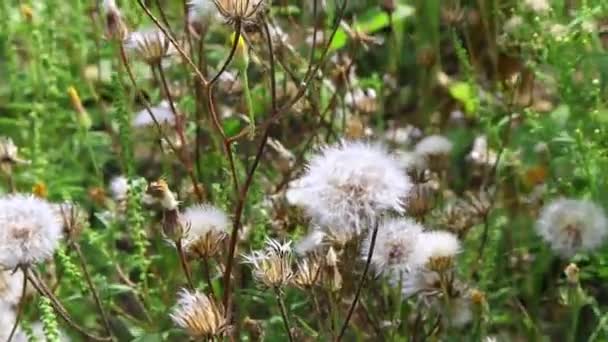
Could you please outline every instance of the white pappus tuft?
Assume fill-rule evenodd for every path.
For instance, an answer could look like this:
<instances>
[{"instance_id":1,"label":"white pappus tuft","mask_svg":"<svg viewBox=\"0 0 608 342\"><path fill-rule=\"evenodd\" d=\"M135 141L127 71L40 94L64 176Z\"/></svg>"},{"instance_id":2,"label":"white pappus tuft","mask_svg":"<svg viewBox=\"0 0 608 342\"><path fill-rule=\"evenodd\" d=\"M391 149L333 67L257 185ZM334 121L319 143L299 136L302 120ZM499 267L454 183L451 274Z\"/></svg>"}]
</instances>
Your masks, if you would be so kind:
<instances>
[{"instance_id":1,"label":"white pappus tuft","mask_svg":"<svg viewBox=\"0 0 608 342\"><path fill-rule=\"evenodd\" d=\"M429 156L438 155L448 155L451 151L453 147L452 142L445 137L440 135L431 135L424 138L416 144L415 148L415 152L421 155Z\"/></svg>"},{"instance_id":2,"label":"white pappus tuft","mask_svg":"<svg viewBox=\"0 0 608 342\"><path fill-rule=\"evenodd\" d=\"M14 272L11 270L6 271L0 271L0 305L10 305L14 306L18 304L20 300L23 288L23 284L24 278L23 272Z\"/></svg>"},{"instance_id":3,"label":"white pappus tuft","mask_svg":"<svg viewBox=\"0 0 608 342\"><path fill-rule=\"evenodd\" d=\"M425 267L434 259L453 259L461 250L461 244L456 235L446 231L430 231L419 235L419 238L413 253L412 254L412 264L417 267Z\"/></svg>"},{"instance_id":4,"label":"white pappus tuft","mask_svg":"<svg viewBox=\"0 0 608 342\"><path fill-rule=\"evenodd\" d=\"M112 196L114 200L121 201L126 199L128 194L129 186L127 177L122 176L115 176L110 182L109 188Z\"/></svg>"},{"instance_id":5,"label":"white pappus tuft","mask_svg":"<svg viewBox=\"0 0 608 342\"><path fill-rule=\"evenodd\" d=\"M188 3L189 10L188 13L188 18L190 22L199 22L202 24L207 24L211 22L215 18L220 14L213 0L189 0Z\"/></svg>"},{"instance_id":6,"label":"white pappus tuft","mask_svg":"<svg viewBox=\"0 0 608 342\"><path fill-rule=\"evenodd\" d=\"M219 247L219 243L223 240L228 233L230 225L230 220L224 211L214 206L207 204L197 205L186 208L180 215L180 222L185 232L183 240L184 248L190 252L196 252L202 255L207 256L214 254Z\"/></svg>"},{"instance_id":7,"label":"white pappus tuft","mask_svg":"<svg viewBox=\"0 0 608 342\"><path fill-rule=\"evenodd\" d=\"M30 195L16 194L0 198L0 265L10 269L22 264L30 264L44 261L51 257L57 247L62 236L62 225L53 208L47 201Z\"/></svg>"},{"instance_id":8,"label":"white pappus tuft","mask_svg":"<svg viewBox=\"0 0 608 342\"><path fill-rule=\"evenodd\" d=\"M413 220L408 218L400 219L389 219L383 222L379 226L373 255L371 261L371 265L376 272L381 273L390 273L396 269L407 268L409 264L420 235L423 233L424 227ZM365 260L369 252L371 241L371 236L368 236L365 240L362 247L362 256Z\"/></svg>"},{"instance_id":9,"label":"white pappus tuft","mask_svg":"<svg viewBox=\"0 0 608 342\"><path fill-rule=\"evenodd\" d=\"M569 257L580 251L587 251L592 250L600 246L603 242L608 234L608 221L603 209L590 201L560 198L546 205L542 210L536 224L536 231L542 238L550 244L552 249L559 254L565 257Z\"/></svg>"},{"instance_id":10,"label":"white pappus tuft","mask_svg":"<svg viewBox=\"0 0 608 342\"><path fill-rule=\"evenodd\" d=\"M384 212L392 210L400 213L404 211L404 200L412 186L411 181L393 157L380 145L357 142L344 142L325 148L312 158L304 175L292 184L287 192L287 198L290 203L303 207L308 216L331 235L343 236L347 235L351 236L359 234L370 226Z\"/></svg>"},{"instance_id":11,"label":"white pappus tuft","mask_svg":"<svg viewBox=\"0 0 608 342\"><path fill-rule=\"evenodd\" d=\"M171 110L169 102L163 99L157 106L151 107L149 112L147 108L137 112L135 116L132 121L132 126L138 128L151 126L156 124L154 120L162 125L164 124L172 126L175 124L175 115ZM151 116L150 111L152 114Z\"/></svg>"}]
</instances>

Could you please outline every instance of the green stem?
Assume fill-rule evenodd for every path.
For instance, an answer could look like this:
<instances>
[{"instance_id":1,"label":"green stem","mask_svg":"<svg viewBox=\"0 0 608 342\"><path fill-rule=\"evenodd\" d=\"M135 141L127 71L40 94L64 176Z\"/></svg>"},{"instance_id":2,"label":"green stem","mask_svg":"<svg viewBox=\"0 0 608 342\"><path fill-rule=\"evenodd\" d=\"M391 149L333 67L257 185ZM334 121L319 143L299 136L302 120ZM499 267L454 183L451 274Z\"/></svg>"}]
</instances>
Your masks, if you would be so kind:
<instances>
[{"instance_id":1,"label":"green stem","mask_svg":"<svg viewBox=\"0 0 608 342\"><path fill-rule=\"evenodd\" d=\"M250 125L251 130L250 133L251 140L255 137L255 115L252 98L250 90L248 78L247 67L243 67L240 71L242 76L244 96L245 96Z\"/></svg>"}]
</instances>

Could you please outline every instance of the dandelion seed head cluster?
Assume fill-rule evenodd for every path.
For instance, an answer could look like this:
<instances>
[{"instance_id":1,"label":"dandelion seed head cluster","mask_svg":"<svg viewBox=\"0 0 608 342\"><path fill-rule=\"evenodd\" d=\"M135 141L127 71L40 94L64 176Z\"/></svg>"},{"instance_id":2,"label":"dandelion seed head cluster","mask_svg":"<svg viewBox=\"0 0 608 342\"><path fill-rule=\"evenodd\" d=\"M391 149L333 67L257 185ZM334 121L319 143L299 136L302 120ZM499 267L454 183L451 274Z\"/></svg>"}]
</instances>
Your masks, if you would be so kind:
<instances>
[{"instance_id":1,"label":"dandelion seed head cluster","mask_svg":"<svg viewBox=\"0 0 608 342\"><path fill-rule=\"evenodd\" d=\"M335 235L358 235L383 213L388 211L403 212L405 198L412 186L411 181L392 156L382 146L359 142L343 142L334 146L326 147L311 159L303 176L293 184L287 193L288 202L302 207L315 223Z\"/></svg>"},{"instance_id":2,"label":"dandelion seed head cluster","mask_svg":"<svg viewBox=\"0 0 608 342\"><path fill-rule=\"evenodd\" d=\"M218 208L208 204L202 204L189 207L182 212L179 219L185 233L183 243L185 250L190 253L195 253L201 256L208 257L216 254L221 247L221 243L227 235L230 225L230 221L225 212Z\"/></svg>"},{"instance_id":3,"label":"dandelion seed head cluster","mask_svg":"<svg viewBox=\"0 0 608 342\"><path fill-rule=\"evenodd\" d=\"M399 219L389 219L381 223L378 230L374 252L370 263L377 273L388 272L405 267L412 262L411 258L418 243L419 236L423 233L424 227L409 218L403 218ZM361 256L366 259L371 245L371 236L368 236L363 243Z\"/></svg>"},{"instance_id":4,"label":"dandelion seed head cluster","mask_svg":"<svg viewBox=\"0 0 608 342\"><path fill-rule=\"evenodd\" d=\"M580 251L588 251L598 248L604 241L608 233L608 220L603 209L590 201L561 198L548 203L542 210L536 223L536 231L551 247L556 252L565 257L569 257Z\"/></svg>"},{"instance_id":5,"label":"dandelion seed head cluster","mask_svg":"<svg viewBox=\"0 0 608 342\"><path fill-rule=\"evenodd\" d=\"M62 225L53 208L47 201L30 195L22 194L16 194L0 198L0 265L10 269L20 265L33 264L44 261L50 258L58 246L63 230Z\"/></svg>"}]
</instances>

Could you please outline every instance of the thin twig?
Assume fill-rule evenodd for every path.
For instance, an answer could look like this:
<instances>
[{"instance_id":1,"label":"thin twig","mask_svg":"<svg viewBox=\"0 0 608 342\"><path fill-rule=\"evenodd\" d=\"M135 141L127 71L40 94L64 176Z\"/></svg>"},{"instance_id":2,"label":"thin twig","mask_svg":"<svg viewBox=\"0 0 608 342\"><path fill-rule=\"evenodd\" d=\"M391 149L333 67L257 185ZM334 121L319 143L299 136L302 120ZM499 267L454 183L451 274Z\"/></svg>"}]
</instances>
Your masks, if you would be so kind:
<instances>
[{"instance_id":1,"label":"thin twig","mask_svg":"<svg viewBox=\"0 0 608 342\"><path fill-rule=\"evenodd\" d=\"M98 292L92 280L89 272L87 267L87 263L84 254L83 254L79 244L77 242L73 242L73 246L78 256L85 279L93 296L95 302L104 323L104 326L108 335L108 336L112 337L112 332L108 317L103 306Z\"/></svg>"},{"instance_id":2,"label":"thin twig","mask_svg":"<svg viewBox=\"0 0 608 342\"><path fill-rule=\"evenodd\" d=\"M361 293L361 291L365 282L375 247L379 223L379 219L374 225L372 233L370 245L366 262L365 266L358 285L356 291L355 296L352 302L346 317L336 341L340 341L344 335L348 326L350 320L353 314Z\"/></svg>"},{"instance_id":3,"label":"thin twig","mask_svg":"<svg viewBox=\"0 0 608 342\"><path fill-rule=\"evenodd\" d=\"M274 288L277 300L278 305L280 309L281 314L284 326L288 336L290 342L294 341L291 330L287 314L287 311L282 297L281 290L277 288Z\"/></svg>"},{"instance_id":4,"label":"thin twig","mask_svg":"<svg viewBox=\"0 0 608 342\"><path fill-rule=\"evenodd\" d=\"M180 237L175 243L176 248L179 258L182 269L187 280L188 286L189 286L190 290L194 290L195 288L190 269L187 262L182 243L182 239Z\"/></svg>"},{"instance_id":5,"label":"thin twig","mask_svg":"<svg viewBox=\"0 0 608 342\"><path fill-rule=\"evenodd\" d=\"M7 340L9 342L11 342L17 330L20 321L22 317L26 292L27 285L26 266L21 266L21 270L23 273L23 277L22 288L16 315L14 324Z\"/></svg>"}]
</instances>

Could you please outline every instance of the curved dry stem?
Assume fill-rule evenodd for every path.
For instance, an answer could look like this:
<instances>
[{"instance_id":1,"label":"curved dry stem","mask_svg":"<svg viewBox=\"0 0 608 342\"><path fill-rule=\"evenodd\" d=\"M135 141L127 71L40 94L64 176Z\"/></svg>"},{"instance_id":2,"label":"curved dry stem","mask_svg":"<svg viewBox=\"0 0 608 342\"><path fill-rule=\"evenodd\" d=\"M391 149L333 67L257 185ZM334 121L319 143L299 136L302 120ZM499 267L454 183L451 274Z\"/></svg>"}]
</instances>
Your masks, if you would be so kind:
<instances>
[{"instance_id":1,"label":"curved dry stem","mask_svg":"<svg viewBox=\"0 0 608 342\"><path fill-rule=\"evenodd\" d=\"M195 288L190 269L187 262L185 254L183 248L182 240L180 237L175 243L179 258L182 269L187 280L188 285L190 289L190 290L194 290Z\"/></svg>"},{"instance_id":2,"label":"curved dry stem","mask_svg":"<svg viewBox=\"0 0 608 342\"><path fill-rule=\"evenodd\" d=\"M101 337L94 335L89 334L86 329L78 325L71 317L67 311L60 302L39 277L33 270L27 269L26 275L29 281L40 294L41 295L46 297L50 300L51 304L55 310L64 321L70 326L81 334L88 339L95 341L110 341L113 339L110 337Z\"/></svg>"},{"instance_id":3,"label":"curved dry stem","mask_svg":"<svg viewBox=\"0 0 608 342\"><path fill-rule=\"evenodd\" d=\"M79 258L80 264L85 277L85 279L93 296L96 305L102 318L106 332L108 336L112 337L112 332L108 317L103 306L101 299L97 290L93 283L89 272L87 266L87 262L85 257L81 250L80 246L77 242L73 242L73 246Z\"/></svg>"},{"instance_id":4,"label":"curved dry stem","mask_svg":"<svg viewBox=\"0 0 608 342\"><path fill-rule=\"evenodd\" d=\"M355 295L348 312L339 334L335 341L339 341L341 340L345 333L351 318L353 314L361 293L361 291L365 282L375 247L379 223L379 219L374 225L370 244L370 248L368 253L366 263L357 288Z\"/></svg>"},{"instance_id":5,"label":"curved dry stem","mask_svg":"<svg viewBox=\"0 0 608 342\"><path fill-rule=\"evenodd\" d=\"M235 32L236 32L232 48L228 57L221 67L219 71L211 80L206 86L211 87L219 78L225 71L233 59L237 49L238 45L241 38L241 24L238 20L235 25Z\"/></svg>"},{"instance_id":6,"label":"curved dry stem","mask_svg":"<svg viewBox=\"0 0 608 342\"><path fill-rule=\"evenodd\" d=\"M277 288L275 288L275 294L282 318L283 323L290 342L294 341L291 330L285 305L282 295L281 290Z\"/></svg>"}]
</instances>

